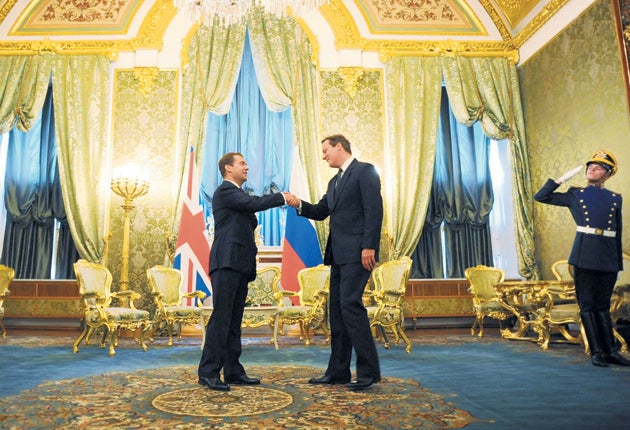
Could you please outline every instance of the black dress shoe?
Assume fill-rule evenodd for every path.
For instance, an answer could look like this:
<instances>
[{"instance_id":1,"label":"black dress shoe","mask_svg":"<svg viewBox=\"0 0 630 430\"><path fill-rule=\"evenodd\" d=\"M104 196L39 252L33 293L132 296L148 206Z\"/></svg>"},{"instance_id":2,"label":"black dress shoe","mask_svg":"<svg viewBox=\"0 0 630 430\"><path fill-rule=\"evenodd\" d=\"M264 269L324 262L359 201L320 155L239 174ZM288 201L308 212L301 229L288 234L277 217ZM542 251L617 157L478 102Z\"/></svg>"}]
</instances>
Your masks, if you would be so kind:
<instances>
[{"instance_id":1,"label":"black dress shoe","mask_svg":"<svg viewBox=\"0 0 630 430\"><path fill-rule=\"evenodd\" d=\"M224 382L219 378L207 378L199 376L198 384L204 385L213 390L220 391L229 391L230 389L229 385Z\"/></svg>"},{"instance_id":2,"label":"black dress shoe","mask_svg":"<svg viewBox=\"0 0 630 430\"><path fill-rule=\"evenodd\" d=\"M605 359L607 363L620 365L623 366L630 366L630 360L627 359L623 356L617 351L614 351L611 353L606 354Z\"/></svg>"},{"instance_id":3,"label":"black dress shoe","mask_svg":"<svg viewBox=\"0 0 630 430\"><path fill-rule=\"evenodd\" d=\"M359 391L366 390L372 387L374 383L378 382L378 380L373 378L358 378L357 380L346 384L346 387L353 391Z\"/></svg>"},{"instance_id":4,"label":"black dress shoe","mask_svg":"<svg viewBox=\"0 0 630 430\"><path fill-rule=\"evenodd\" d=\"M351 380L348 378L335 378L331 376L327 375L325 375L317 379L316 377L312 378L308 381L311 384L345 384L349 382Z\"/></svg>"},{"instance_id":5,"label":"black dress shoe","mask_svg":"<svg viewBox=\"0 0 630 430\"><path fill-rule=\"evenodd\" d=\"M600 367L609 367L608 362L604 353L600 352L596 352L591 355L591 360L593 365Z\"/></svg>"},{"instance_id":6,"label":"black dress shoe","mask_svg":"<svg viewBox=\"0 0 630 430\"><path fill-rule=\"evenodd\" d=\"M260 379L258 378L251 378L246 375L247 374L243 374L235 377L226 378L226 383L230 384L239 385L255 385L260 384Z\"/></svg>"}]
</instances>

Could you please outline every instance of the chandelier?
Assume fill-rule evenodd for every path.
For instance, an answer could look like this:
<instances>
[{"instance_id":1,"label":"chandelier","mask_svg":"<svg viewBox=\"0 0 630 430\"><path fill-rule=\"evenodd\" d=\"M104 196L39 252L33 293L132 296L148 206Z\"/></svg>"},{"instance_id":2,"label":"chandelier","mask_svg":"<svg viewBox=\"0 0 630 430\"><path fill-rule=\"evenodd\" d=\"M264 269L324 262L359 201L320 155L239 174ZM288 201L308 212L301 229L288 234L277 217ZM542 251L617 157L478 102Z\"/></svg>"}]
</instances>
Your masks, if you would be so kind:
<instances>
[{"instance_id":1,"label":"chandelier","mask_svg":"<svg viewBox=\"0 0 630 430\"><path fill-rule=\"evenodd\" d=\"M174 0L175 5L178 9L185 10L195 20L207 25L211 25L217 16L221 24L225 26L244 23L251 9L255 7L262 7L264 11L271 14L282 18L288 15L287 8L290 7L294 16L300 16L306 13L312 12L322 5L328 3L328 0Z\"/></svg>"}]
</instances>

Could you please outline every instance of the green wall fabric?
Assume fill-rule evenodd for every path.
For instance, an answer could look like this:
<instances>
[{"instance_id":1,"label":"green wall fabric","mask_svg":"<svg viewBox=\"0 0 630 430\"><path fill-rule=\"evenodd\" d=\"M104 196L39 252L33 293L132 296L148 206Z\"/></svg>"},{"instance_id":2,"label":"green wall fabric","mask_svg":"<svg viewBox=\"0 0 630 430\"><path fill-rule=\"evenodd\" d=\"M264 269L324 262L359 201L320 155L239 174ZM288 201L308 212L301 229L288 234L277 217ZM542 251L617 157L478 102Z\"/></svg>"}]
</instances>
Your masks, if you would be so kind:
<instances>
[{"instance_id":1,"label":"green wall fabric","mask_svg":"<svg viewBox=\"0 0 630 430\"><path fill-rule=\"evenodd\" d=\"M626 196L630 196L630 125L619 43L615 33L612 5L609 0L602 0L596 3L546 46L519 68L519 72L532 177L532 190L537 191L548 178L557 178L572 167L582 164L598 149L606 148L615 154L619 163L619 172L607 183L607 187ZM536 255L544 279L551 277L550 267L553 262L568 257L575 227L568 211L550 206L534 204ZM568 185L584 186L583 175L576 175ZM630 234L626 233L623 239L623 247L626 252L630 249ZM626 227L630 222L630 209L626 207L623 220Z\"/></svg>"}]
</instances>

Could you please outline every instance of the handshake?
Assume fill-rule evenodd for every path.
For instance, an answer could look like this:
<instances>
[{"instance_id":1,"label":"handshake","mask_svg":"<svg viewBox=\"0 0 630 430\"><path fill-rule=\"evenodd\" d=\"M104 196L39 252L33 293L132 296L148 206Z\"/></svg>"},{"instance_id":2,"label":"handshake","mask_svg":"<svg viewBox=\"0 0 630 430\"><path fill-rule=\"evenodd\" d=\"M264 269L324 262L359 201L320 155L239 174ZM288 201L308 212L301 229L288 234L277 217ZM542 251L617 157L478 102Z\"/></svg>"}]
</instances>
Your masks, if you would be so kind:
<instances>
[{"instance_id":1,"label":"handshake","mask_svg":"<svg viewBox=\"0 0 630 430\"><path fill-rule=\"evenodd\" d=\"M291 193L285 192L283 192L284 197L287 204L288 205L292 207L297 208L301 205L301 201L298 197Z\"/></svg>"}]
</instances>

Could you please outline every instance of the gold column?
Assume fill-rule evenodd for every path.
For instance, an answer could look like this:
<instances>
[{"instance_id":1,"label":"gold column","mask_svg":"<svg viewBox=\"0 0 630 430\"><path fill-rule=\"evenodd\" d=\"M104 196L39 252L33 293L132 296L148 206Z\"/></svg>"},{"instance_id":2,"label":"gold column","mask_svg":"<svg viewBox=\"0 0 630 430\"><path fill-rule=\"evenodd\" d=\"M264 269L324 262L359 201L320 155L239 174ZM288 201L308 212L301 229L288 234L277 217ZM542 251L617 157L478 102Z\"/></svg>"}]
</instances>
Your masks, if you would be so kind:
<instances>
[{"instance_id":1,"label":"gold column","mask_svg":"<svg viewBox=\"0 0 630 430\"><path fill-rule=\"evenodd\" d=\"M149 187L148 181L138 178L125 176L112 179L111 186L112 191L118 195L124 198L124 202L122 206L124 213L124 223L121 262L121 272L119 284L119 290L124 291L128 290L129 284L128 273L129 251L130 221L130 215L135 206L132 203L135 198L145 195L148 191Z\"/></svg>"}]
</instances>

